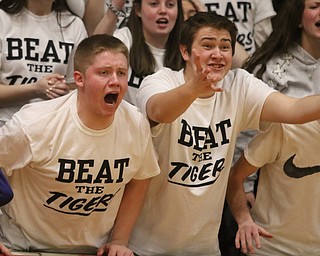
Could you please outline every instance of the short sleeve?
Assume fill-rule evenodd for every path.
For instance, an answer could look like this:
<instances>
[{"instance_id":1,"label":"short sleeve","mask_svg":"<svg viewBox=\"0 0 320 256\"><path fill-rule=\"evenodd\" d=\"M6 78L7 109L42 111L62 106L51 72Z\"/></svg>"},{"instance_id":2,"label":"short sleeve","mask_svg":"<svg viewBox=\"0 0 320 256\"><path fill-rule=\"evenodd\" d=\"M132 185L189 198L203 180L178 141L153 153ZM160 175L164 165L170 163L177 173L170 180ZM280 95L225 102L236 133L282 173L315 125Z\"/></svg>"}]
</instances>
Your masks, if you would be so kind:
<instances>
[{"instance_id":1,"label":"short sleeve","mask_svg":"<svg viewBox=\"0 0 320 256\"><path fill-rule=\"evenodd\" d=\"M19 123L18 119L14 116L11 121L7 122L5 125L0 128L0 168L2 168L7 176L11 176L13 170L19 169L29 164L32 160L32 151L28 139Z\"/></svg>"},{"instance_id":2,"label":"short sleeve","mask_svg":"<svg viewBox=\"0 0 320 256\"><path fill-rule=\"evenodd\" d=\"M272 163L278 158L283 141L283 132L281 124L277 123L272 123L270 129L264 133L260 133L253 138L245 149L244 152L245 157L250 164L257 167L261 167L268 163Z\"/></svg>"}]
</instances>

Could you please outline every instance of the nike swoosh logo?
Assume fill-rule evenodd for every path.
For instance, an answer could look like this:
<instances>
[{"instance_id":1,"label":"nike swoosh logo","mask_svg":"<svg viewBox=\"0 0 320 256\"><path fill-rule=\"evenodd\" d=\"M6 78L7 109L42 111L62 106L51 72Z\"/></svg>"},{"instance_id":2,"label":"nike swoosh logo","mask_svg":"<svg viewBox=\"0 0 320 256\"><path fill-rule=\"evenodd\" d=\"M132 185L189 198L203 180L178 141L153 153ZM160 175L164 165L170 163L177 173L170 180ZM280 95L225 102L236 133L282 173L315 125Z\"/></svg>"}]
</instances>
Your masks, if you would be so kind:
<instances>
[{"instance_id":1,"label":"nike swoosh logo","mask_svg":"<svg viewBox=\"0 0 320 256\"><path fill-rule=\"evenodd\" d=\"M320 166L306 167L297 167L293 162L293 160L296 155L297 154L294 154L286 161L283 168L286 175L292 178L296 178L296 179L311 175L320 172Z\"/></svg>"}]
</instances>

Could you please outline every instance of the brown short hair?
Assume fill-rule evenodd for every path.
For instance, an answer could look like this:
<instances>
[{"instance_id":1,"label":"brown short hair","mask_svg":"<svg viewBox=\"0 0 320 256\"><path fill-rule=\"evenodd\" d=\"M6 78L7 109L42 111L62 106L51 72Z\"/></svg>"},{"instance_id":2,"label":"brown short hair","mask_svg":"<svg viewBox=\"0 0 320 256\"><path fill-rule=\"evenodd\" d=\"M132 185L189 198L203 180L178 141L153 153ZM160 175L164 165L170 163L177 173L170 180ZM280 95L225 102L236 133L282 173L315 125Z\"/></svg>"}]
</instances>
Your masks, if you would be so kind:
<instances>
[{"instance_id":1,"label":"brown short hair","mask_svg":"<svg viewBox=\"0 0 320 256\"><path fill-rule=\"evenodd\" d=\"M87 68L92 64L95 56L105 51L115 52L124 54L128 61L128 49L122 41L112 36L105 34L99 34L97 35L93 35L81 41L77 47L74 58L74 70L84 73Z\"/></svg>"},{"instance_id":2,"label":"brown short hair","mask_svg":"<svg viewBox=\"0 0 320 256\"><path fill-rule=\"evenodd\" d=\"M238 30L235 24L227 18L225 16L219 15L214 12L198 12L193 16L188 19L183 23L180 36L180 44L186 46L189 53L191 53L193 41L196 34L201 28L206 27L212 27L218 29L222 29L226 30L230 33L231 39L232 51L233 55L235 51L236 38Z\"/></svg>"}]
</instances>

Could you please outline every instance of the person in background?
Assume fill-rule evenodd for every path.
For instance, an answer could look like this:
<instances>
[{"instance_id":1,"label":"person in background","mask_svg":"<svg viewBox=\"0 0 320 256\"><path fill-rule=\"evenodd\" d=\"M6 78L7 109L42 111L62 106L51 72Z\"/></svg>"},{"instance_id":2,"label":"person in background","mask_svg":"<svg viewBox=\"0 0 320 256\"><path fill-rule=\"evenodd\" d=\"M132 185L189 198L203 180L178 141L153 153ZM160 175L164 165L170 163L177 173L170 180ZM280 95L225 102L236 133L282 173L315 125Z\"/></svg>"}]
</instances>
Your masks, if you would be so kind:
<instances>
[{"instance_id":1,"label":"person in background","mask_svg":"<svg viewBox=\"0 0 320 256\"><path fill-rule=\"evenodd\" d=\"M268 83L272 87L282 92L296 96L302 96L320 91L317 84L319 77L318 67L320 55L320 51L318 45L320 40L320 36L318 30L318 16L319 12L318 5L316 0L294 0L292 1L286 1L281 9L275 19L276 25L273 32L263 45L246 62L243 67ZM304 86L297 86L303 82ZM299 5L299 9L294 7ZM295 2L295 6L291 5Z\"/></svg>"},{"instance_id":2,"label":"person in background","mask_svg":"<svg viewBox=\"0 0 320 256\"><path fill-rule=\"evenodd\" d=\"M0 242L13 251L89 254L105 255L134 256L127 246L131 230L140 211L151 177L160 173L150 134L150 128L146 117L130 104L122 100L127 88L128 62L128 49L120 40L108 35L95 35L85 39L79 44L75 53L74 68L74 78L77 89L65 96L52 100L28 104L15 114L12 119L0 128L0 166L4 171L15 194L13 200L2 208L3 213L0 217Z\"/></svg>"},{"instance_id":3,"label":"person in background","mask_svg":"<svg viewBox=\"0 0 320 256\"><path fill-rule=\"evenodd\" d=\"M292 2L288 1L284 2L282 8L274 19L275 25L274 31L260 49L247 60L243 67L267 83L273 88L281 92L291 96L300 97L320 92L320 88L316 82L320 79L319 66L320 51L318 46L319 38L316 25L317 21L317 2L313 1L295 0L296 6L300 6L300 9L293 8ZM254 185L249 186L245 186L247 197L252 206L255 200L254 193Z\"/></svg>"},{"instance_id":4,"label":"person in background","mask_svg":"<svg viewBox=\"0 0 320 256\"><path fill-rule=\"evenodd\" d=\"M68 93L70 89L74 88L73 77L73 70L72 57L76 46L83 38L88 37L82 20L69 12L65 0L45 0L41 1L35 0L2 0L0 3L0 38L1 42L0 47L1 58L0 67L0 126L9 121L14 113L20 109L23 105L32 101L37 101L51 99L59 97Z\"/></svg>"},{"instance_id":5,"label":"person in background","mask_svg":"<svg viewBox=\"0 0 320 256\"><path fill-rule=\"evenodd\" d=\"M275 24L274 30L266 41L248 60L244 66L249 72L253 72L256 76L264 80L271 87L287 95L298 97L302 97L320 92L320 87L318 83L320 76L319 62L320 56L320 50L318 46L320 42L320 36L317 25L319 20L320 10L317 1L311 0L295 0L293 1L285 1L274 20ZM263 214L256 214L256 211L260 211L262 202L266 202L262 195L265 192L260 192L261 202L258 206L254 207L255 203L255 198L253 186L245 189L247 199L253 207L252 212L254 215L254 219L260 222L260 219ZM266 183L266 175L264 172L262 184ZM260 184L261 177L257 180L259 192ZM278 238L283 235L273 231ZM261 248L261 253L268 250L269 246L265 249ZM262 243L269 244L268 239ZM285 133L288 127L283 127ZM275 246L278 240L274 238ZM269 168L275 168L271 164ZM272 222L270 229L273 230ZM266 185L261 185L262 189ZM306 229L301 228L301 232ZM302 253L306 255L309 253Z\"/></svg>"},{"instance_id":6,"label":"person in background","mask_svg":"<svg viewBox=\"0 0 320 256\"><path fill-rule=\"evenodd\" d=\"M239 225L239 229L235 242L237 248L241 247L244 254L249 255L253 254L262 256L273 255L307 255L314 256L319 255L320 234L319 229L320 223L319 219L320 203L314 198L320 193L318 185L320 181L319 168L319 160L314 152L319 152L320 148L318 142L320 131L320 125L319 120L302 125L294 125L284 124L274 125L265 133L258 134L249 143L248 148L231 170L227 196L230 207ZM243 185L244 179L259 169L260 174L256 201L249 213Z\"/></svg>"},{"instance_id":7,"label":"person in background","mask_svg":"<svg viewBox=\"0 0 320 256\"><path fill-rule=\"evenodd\" d=\"M138 106L147 116L152 127L153 142L158 156L161 173L152 179L143 208L130 238L129 246L137 255L220 255L218 235L227 186L237 134L242 130L251 129L264 130L271 126L268 122L303 123L320 119L320 95L311 96L300 99L281 94L243 69L230 70L235 47L237 30L236 25L225 17L212 12L199 12L185 21L182 27L180 41L180 49L185 63L184 68L179 71L164 68L144 79L138 93Z\"/></svg>"}]
</instances>

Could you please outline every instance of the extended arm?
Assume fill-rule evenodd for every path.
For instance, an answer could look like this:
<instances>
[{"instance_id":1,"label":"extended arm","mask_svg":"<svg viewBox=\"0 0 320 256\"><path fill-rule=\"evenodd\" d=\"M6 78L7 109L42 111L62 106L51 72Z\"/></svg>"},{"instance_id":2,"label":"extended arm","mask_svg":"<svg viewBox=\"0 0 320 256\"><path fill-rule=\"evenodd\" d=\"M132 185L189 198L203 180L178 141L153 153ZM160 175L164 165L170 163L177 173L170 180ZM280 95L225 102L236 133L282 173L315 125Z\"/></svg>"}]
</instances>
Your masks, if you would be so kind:
<instances>
[{"instance_id":1,"label":"extended arm","mask_svg":"<svg viewBox=\"0 0 320 256\"><path fill-rule=\"evenodd\" d=\"M210 68L203 69L201 64L199 55L194 50L193 52L195 60L195 67L191 67L194 69L189 71L190 77L185 75L186 82L174 89L161 93L155 94L148 100L146 108L148 118L152 121L156 123L170 123L173 121L186 111L193 102L198 98L203 98L212 96L214 93L222 91L222 88L216 87L216 83L221 79L217 77L210 77Z\"/></svg>"},{"instance_id":2,"label":"extended arm","mask_svg":"<svg viewBox=\"0 0 320 256\"><path fill-rule=\"evenodd\" d=\"M188 109L188 108L194 101L197 97L192 85L192 81L189 81L184 84L172 90L162 93L158 93L153 96L148 100L146 110L147 108L147 114L149 119L157 123L169 123L173 121Z\"/></svg>"},{"instance_id":3,"label":"extended arm","mask_svg":"<svg viewBox=\"0 0 320 256\"><path fill-rule=\"evenodd\" d=\"M244 190L243 185L245 178L254 173L257 169L256 167L249 164L243 155L242 155L235 165L234 165L230 173L228 186L227 193L227 198L228 204L236 221L237 221L239 227L236 235L236 239L235 243L237 248L242 248L243 253L254 253L253 239L254 240L256 247L260 249L260 240L259 236L272 237L272 235L262 228L255 224L250 214Z\"/></svg>"},{"instance_id":4,"label":"extended arm","mask_svg":"<svg viewBox=\"0 0 320 256\"><path fill-rule=\"evenodd\" d=\"M280 123L299 124L308 122L320 119L320 95L316 95L299 98L293 98L281 93L275 92L270 94L266 100L263 107L260 119L263 121L273 122Z\"/></svg>"},{"instance_id":5,"label":"extended arm","mask_svg":"<svg viewBox=\"0 0 320 256\"><path fill-rule=\"evenodd\" d=\"M134 255L127 247L129 238L134 225L142 207L144 202L145 196L150 182L150 178L145 180L131 180L126 186L124 193L113 229L112 236L110 242L100 247L98 251L97 255L103 255L103 254L111 256L116 255L118 256L123 255Z\"/></svg>"}]
</instances>

